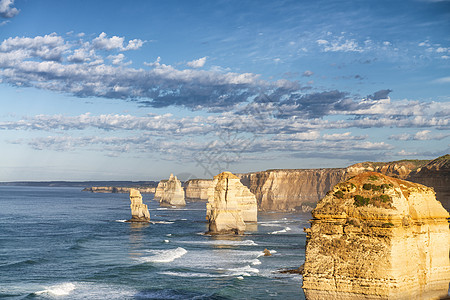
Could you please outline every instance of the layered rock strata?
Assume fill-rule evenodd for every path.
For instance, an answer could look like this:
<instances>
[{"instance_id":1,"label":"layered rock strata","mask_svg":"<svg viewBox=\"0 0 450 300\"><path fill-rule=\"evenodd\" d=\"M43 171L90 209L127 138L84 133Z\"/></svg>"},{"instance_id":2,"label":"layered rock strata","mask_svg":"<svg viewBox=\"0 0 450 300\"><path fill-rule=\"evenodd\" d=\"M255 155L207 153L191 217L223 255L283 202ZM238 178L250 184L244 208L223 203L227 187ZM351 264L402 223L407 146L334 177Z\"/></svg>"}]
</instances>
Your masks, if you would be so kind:
<instances>
[{"instance_id":1,"label":"layered rock strata","mask_svg":"<svg viewBox=\"0 0 450 300\"><path fill-rule=\"evenodd\" d=\"M164 185L164 189L160 197L160 205L165 206L182 206L186 205L185 198L185 193L180 181L172 173L169 179Z\"/></svg>"},{"instance_id":2,"label":"layered rock strata","mask_svg":"<svg viewBox=\"0 0 450 300\"><path fill-rule=\"evenodd\" d=\"M130 222L149 222L150 220L150 214L147 205L143 204L142 199L142 197L139 191L135 189L130 189L129 194L130 192L130 199L131 203L130 205L132 217L129 221Z\"/></svg>"},{"instance_id":3,"label":"layered rock strata","mask_svg":"<svg viewBox=\"0 0 450 300\"><path fill-rule=\"evenodd\" d=\"M209 222L209 233L243 233L246 227L245 222L257 222L257 206L255 197L240 181L238 177L229 172L223 172L215 177L208 191L207 213L206 217Z\"/></svg>"},{"instance_id":4,"label":"layered rock strata","mask_svg":"<svg viewBox=\"0 0 450 300\"><path fill-rule=\"evenodd\" d=\"M168 180L161 180L158 184L155 190L154 200L160 200L164 192L164 190Z\"/></svg>"},{"instance_id":5,"label":"layered rock strata","mask_svg":"<svg viewBox=\"0 0 450 300\"><path fill-rule=\"evenodd\" d=\"M303 287L307 299L432 299L447 295L450 278L449 247L450 234L448 220L449 214L436 199L433 189L422 185L397 179L373 172L366 172L335 186L318 204L312 212L313 218L310 229L306 229L307 241L303 280Z\"/></svg>"},{"instance_id":6,"label":"layered rock strata","mask_svg":"<svg viewBox=\"0 0 450 300\"><path fill-rule=\"evenodd\" d=\"M185 195L186 199L191 200L208 200L208 189L212 182L212 180L210 179L192 179L185 182Z\"/></svg>"}]
</instances>

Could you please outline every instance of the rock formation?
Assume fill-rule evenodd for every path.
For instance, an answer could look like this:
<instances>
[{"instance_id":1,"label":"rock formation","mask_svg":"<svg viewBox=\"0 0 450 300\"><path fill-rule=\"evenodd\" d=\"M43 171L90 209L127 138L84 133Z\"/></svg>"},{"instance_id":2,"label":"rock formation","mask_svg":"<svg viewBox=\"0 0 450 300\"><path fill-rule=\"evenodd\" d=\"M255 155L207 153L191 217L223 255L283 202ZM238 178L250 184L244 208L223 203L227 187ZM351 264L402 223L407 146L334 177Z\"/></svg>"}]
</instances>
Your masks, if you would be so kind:
<instances>
[{"instance_id":1,"label":"rock formation","mask_svg":"<svg viewBox=\"0 0 450 300\"><path fill-rule=\"evenodd\" d=\"M422 160L404 160L385 163L381 162L367 162L354 164L346 168L314 169L296 169L270 170L237 175L256 197L258 202L258 209L264 211L287 211L291 210L306 211L315 206L318 200L324 197L327 191L336 184L349 178L367 171L375 171L389 176L427 185L436 189L437 200L442 202L445 208L450 210L450 186L449 182L450 164L450 155L446 155L432 161Z\"/></svg>"},{"instance_id":2,"label":"rock formation","mask_svg":"<svg viewBox=\"0 0 450 300\"><path fill-rule=\"evenodd\" d=\"M164 189L160 197L160 205L165 206L182 206L186 205L185 198L184 190L181 185L181 183L176 177L171 174L169 179L164 185Z\"/></svg>"},{"instance_id":3,"label":"rock formation","mask_svg":"<svg viewBox=\"0 0 450 300\"><path fill-rule=\"evenodd\" d=\"M450 233L447 219L450 215L435 198L433 189L419 184L397 179L373 172L366 172L337 185L317 204L312 213L311 229L306 229L307 235L306 254L304 267L303 288L307 299L433 299L447 294L450 277L449 246Z\"/></svg>"},{"instance_id":4,"label":"rock formation","mask_svg":"<svg viewBox=\"0 0 450 300\"><path fill-rule=\"evenodd\" d=\"M341 181L345 176L345 169L307 169L287 170L271 170L253 173L239 175L243 184L247 186L256 197L258 202L258 209L264 211L282 211L307 209L308 206L314 207L318 200L325 195L328 190L334 185Z\"/></svg>"},{"instance_id":5,"label":"rock formation","mask_svg":"<svg viewBox=\"0 0 450 300\"><path fill-rule=\"evenodd\" d=\"M223 172L215 177L208 191L207 215L206 217L209 222L209 231L212 233L230 233L228 232L242 233L246 227L245 222L257 222L257 206L255 197L240 181L238 177L229 172Z\"/></svg>"},{"instance_id":6,"label":"rock formation","mask_svg":"<svg viewBox=\"0 0 450 300\"><path fill-rule=\"evenodd\" d=\"M150 220L150 214L147 205L143 204L142 199L142 197L139 191L135 189L130 189L130 199L131 203L130 205L132 217L129 221L130 222L149 222Z\"/></svg>"},{"instance_id":7,"label":"rock formation","mask_svg":"<svg viewBox=\"0 0 450 300\"><path fill-rule=\"evenodd\" d=\"M192 179L185 182L185 195L186 199L191 200L208 200L208 189L212 182L212 180L210 179Z\"/></svg>"},{"instance_id":8,"label":"rock formation","mask_svg":"<svg viewBox=\"0 0 450 300\"><path fill-rule=\"evenodd\" d=\"M160 200L164 192L164 190L168 180L161 180L158 184L155 190L154 200Z\"/></svg>"},{"instance_id":9,"label":"rock formation","mask_svg":"<svg viewBox=\"0 0 450 300\"><path fill-rule=\"evenodd\" d=\"M436 193L436 197L443 205L446 210L450 211L450 155L447 154L429 162L416 170L415 170L408 175L408 180L414 182L433 187Z\"/></svg>"}]
</instances>

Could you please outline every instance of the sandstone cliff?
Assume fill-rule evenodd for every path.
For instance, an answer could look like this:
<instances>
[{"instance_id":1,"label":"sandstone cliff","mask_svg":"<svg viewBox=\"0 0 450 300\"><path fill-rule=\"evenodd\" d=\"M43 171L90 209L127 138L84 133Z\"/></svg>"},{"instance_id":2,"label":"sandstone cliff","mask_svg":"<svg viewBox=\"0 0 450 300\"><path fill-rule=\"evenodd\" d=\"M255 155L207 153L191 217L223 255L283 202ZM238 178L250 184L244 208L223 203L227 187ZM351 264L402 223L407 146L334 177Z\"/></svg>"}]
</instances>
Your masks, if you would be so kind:
<instances>
[{"instance_id":1,"label":"sandstone cliff","mask_svg":"<svg viewBox=\"0 0 450 300\"><path fill-rule=\"evenodd\" d=\"M329 189L336 184L358 174L369 171L375 171L392 177L409 180L428 185L437 189L437 199L443 203L446 208L450 209L450 200L448 196L450 193L450 184L448 184L448 173L449 159L447 154L447 164L441 165L437 168L433 167L424 167L430 161L424 160L406 160L383 163L381 162L370 162L358 163L345 168L315 169L297 169L271 170L242 174L238 174L242 183L248 187L252 193L256 195L259 210L266 211L279 211L298 210L307 211L316 205L318 200L322 198ZM418 172L422 169L422 173Z\"/></svg>"},{"instance_id":2,"label":"sandstone cliff","mask_svg":"<svg viewBox=\"0 0 450 300\"><path fill-rule=\"evenodd\" d=\"M150 214L147 205L143 204L142 199L142 197L139 191L135 189L130 189L130 199L131 203L130 205L132 217L129 221L130 222L149 222L150 220Z\"/></svg>"},{"instance_id":3,"label":"sandstone cliff","mask_svg":"<svg viewBox=\"0 0 450 300\"><path fill-rule=\"evenodd\" d=\"M212 181L211 179L192 179L185 182L185 195L186 199L191 200L208 200L208 194L207 194L209 186L211 185Z\"/></svg>"},{"instance_id":4,"label":"sandstone cliff","mask_svg":"<svg viewBox=\"0 0 450 300\"><path fill-rule=\"evenodd\" d=\"M210 233L227 233L231 232L238 233L242 233L246 227L245 222L257 222L257 211L256 198L240 181L238 177L229 172L223 172L215 177L208 191L207 213L206 217L209 222L209 229Z\"/></svg>"},{"instance_id":5,"label":"sandstone cliff","mask_svg":"<svg viewBox=\"0 0 450 300\"><path fill-rule=\"evenodd\" d=\"M386 176L379 173L369 172L359 175L335 186L317 205L312 214L311 228L307 230L307 241L303 280L303 286L307 299L428 299L446 295L450 278L449 245L450 233L447 219L450 215L435 198L433 189L417 184Z\"/></svg>"},{"instance_id":6,"label":"sandstone cliff","mask_svg":"<svg viewBox=\"0 0 450 300\"><path fill-rule=\"evenodd\" d=\"M334 185L345 178L345 169L300 169L298 170L271 170L260 172L244 174L240 174L241 182L249 188L252 193L256 196L258 203L258 209L265 211L278 211L300 209L306 209L307 206L314 207L315 203Z\"/></svg>"},{"instance_id":7,"label":"sandstone cliff","mask_svg":"<svg viewBox=\"0 0 450 300\"><path fill-rule=\"evenodd\" d=\"M181 185L181 183L176 177L171 174L169 179L164 185L164 189L160 197L160 205L165 206L182 206L186 205L185 198L184 190Z\"/></svg>"},{"instance_id":8,"label":"sandstone cliff","mask_svg":"<svg viewBox=\"0 0 450 300\"><path fill-rule=\"evenodd\" d=\"M449 212L450 210L450 156L448 154L431 161L412 172L408 176L408 180L414 182L426 185L434 188L436 195L437 201L438 199Z\"/></svg>"}]
</instances>

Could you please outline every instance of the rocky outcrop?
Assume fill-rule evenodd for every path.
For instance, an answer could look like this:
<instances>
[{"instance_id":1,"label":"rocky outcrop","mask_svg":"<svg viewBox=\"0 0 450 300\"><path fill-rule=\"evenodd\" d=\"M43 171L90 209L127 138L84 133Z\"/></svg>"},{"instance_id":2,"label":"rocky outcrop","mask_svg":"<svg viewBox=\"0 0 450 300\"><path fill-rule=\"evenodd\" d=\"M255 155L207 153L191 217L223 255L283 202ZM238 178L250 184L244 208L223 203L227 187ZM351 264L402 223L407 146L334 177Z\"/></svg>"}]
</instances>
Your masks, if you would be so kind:
<instances>
[{"instance_id":1,"label":"rocky outcrop","mask_svg":"<svg viewBox=\"0 0 450 300\"><path fill-rule=\"evenodd\" d=\"M447 295L448 286L450 279L449 244L450 235L448 220L449 214L435 198L433 189L422 185L390 177L374 172L366 172L337 185L320 201L312 212L313 218L310 229L306 229L307 235L306 254L304 267L303 286L307 299L432 299Z\"/></svg>"},{"instance_id":2,"label":"rocky outcrop","mask_svg":"<svg viewBox=\"0 0 450 300\"><path fill-rule=\"evenodd\" d=\"M141 193L155 193L155 188L153 187L135 187L133 188L129 187L125 187L105 186L101 186L99 187L92 187L83 189L82 191L87 191L95 193L129 193L131 189L135 189L139 191Z\"/></svg>"},{"instance_id":3,"label":"rocky outcrop","mask_svg":"<svg viewBox=\"0 0 450 300\"><path fill-rule=\"evenodd\" d=\"M186 199L191 200L208 200L208 189L212 182L212 180L210 179L192 179L185 182L185 195Z\"/></svg>"},{"instance_id":4,"label":"rocky outcrop","mask_svg":"<svg viewBox=\"0 0 450 300\"><path fill-rule=\"evenodd\" d=\"M150 220L150 214L147 205L143 204L142 199L142 197L139 191L135 189L130 189L129 194L130 192L130 199L131 203L130 205L132 217L129 221L130 222L149 222Z\"/></svg>"},{"instance_id":5,"label":"rocky outcrop","mask_svg":"<svg viewBox=\"0 0 450 300\"><path fill-rule=\"evenodd\" d=\"M165 182L163 191L160 197L160 205L165 206L182 206L186 205L185 198L184 190L182 186L180 181L176 177L171 174L169 180Z\"/></svg>"},{"instance_id":6,"label":"rocky outcrop","mask_svg":"<svg viewBox=\"0 0 450 300\"><path fill-rule=\"evenodd\" d=\"M154 200L160 200L164 192L165 188L166 185L168 180L161 180L158 184L155 190Z\"/></svg>"},{"instance_id":7,"label":"rocky outcrop","mask_svg":"<svg viewBox=\"0 0 450 300\"><path fill-rule=\"evenodd\" d=\"M416 170L412 172L408 175L408 180L414 182L422 184L433 187L436 193L436 197L443 205L446 210L450 211L450 155L447 154L429 162Z\"/></svg>"},{"instance_id":8,"label":"rocky outcrop","mask_svg":"<svg viewBox=\"0 0 450 300\"><path fill-rule=\"evenodd\" d=\"M246 227L245 222L257 222L257 206L255 197L240 181L238 177L229 172L223 172L215 177L208 191L207 215L206 217L209 222L209 233L243 233Z\"/></svg>"}]
</instances>

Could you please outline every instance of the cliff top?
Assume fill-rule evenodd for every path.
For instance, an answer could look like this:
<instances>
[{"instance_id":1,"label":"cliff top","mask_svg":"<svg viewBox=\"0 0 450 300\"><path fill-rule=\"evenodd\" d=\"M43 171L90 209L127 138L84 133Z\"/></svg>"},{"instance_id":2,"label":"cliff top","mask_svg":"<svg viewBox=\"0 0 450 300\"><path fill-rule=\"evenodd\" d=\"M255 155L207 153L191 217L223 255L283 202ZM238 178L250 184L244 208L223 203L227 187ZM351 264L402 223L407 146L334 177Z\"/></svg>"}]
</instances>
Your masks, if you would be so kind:
<instances>
[{"instance_id":1,"label":"cliff top","mask_svg":"<svg viewBox=\"0 0 450 300\"><path fill-rule=\"evenodd\" d=\"M219 179L217 180L226 179L240 179L235 175L230 172L226 171L224 172L223 172L215 176L214 175L214 179Z\"/></svg>"},{"instance_id":2,"label":"cliff top","mask_svg":"<svg viewBox=\"0 0 450 300\"><path fill-rule=\"evenodd\" d=\"M333 217L359 216L363 215L367 218L379 218L377 217L399 214L413 214L418 217L444 217L449 215L439 202L435 199L433 189L423 185L391 177L375 172L365 172L336 185L317 205L312 213L314 218ZM411 193L416 196L410 198Z\"/></svg>"}]
</instances>

